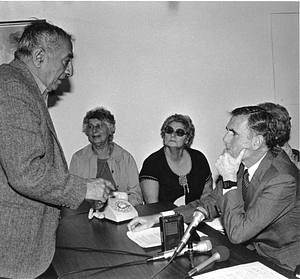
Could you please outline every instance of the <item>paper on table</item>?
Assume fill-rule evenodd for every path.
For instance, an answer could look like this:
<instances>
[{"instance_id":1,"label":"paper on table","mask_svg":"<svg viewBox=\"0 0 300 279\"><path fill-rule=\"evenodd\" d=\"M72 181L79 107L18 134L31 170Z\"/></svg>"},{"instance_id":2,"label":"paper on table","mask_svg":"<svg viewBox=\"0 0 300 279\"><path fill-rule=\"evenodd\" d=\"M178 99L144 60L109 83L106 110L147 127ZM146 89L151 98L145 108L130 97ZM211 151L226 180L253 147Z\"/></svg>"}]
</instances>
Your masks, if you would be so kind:
<instances>
[{"instance_id":1,"label":"paper on table","mask_svg":"<svg viewBox=\"0 0 300 279\"><path fill-rule=\"evenodd\" d=\"M156 227L148 229L138 232L127 231L127 235L129 238L140 246L144 248L159 246L161 245L160 229L159 227Z\"/></svg>"},{"instance_id":2,"label":"paper on table","mask_svg":"<svg viewBox=\"0 0 300 279\"><path fill-rule=\"evenodd\" d=\"M216 218L211 221L204 221L206 224L210 226L216 230L217 230L223 234L225 234L225 231L220 219L220 217L219 217L217 218Z\"/></svg>"},{"instance_id":3,"label":"paper on table","mask_svg":"<svg viewBox=\"0 0 300 279\"><path fill-rule=\"evenodd\" d=\"M236 266L221 269L210 272L203 274L194 276L191 278L198 279L264 279L268 278L277 279L286 279L286 277L280 274L259 262L252 262L254 263L243 264Z\"/></svg>"},{"instance_id":4,"label":"paper on table","mask_svg":"<svg viewBox=\"0 0 300 279\"><path fill-rule=\"evenodd\" d=\"M148 248L152 247L161 246L161 244L160 227L155 227L148 229L138 232L127 231L127 236L133 241L143 248ZM197 232L197 233L200 237L204 236L208 236L198 231ZM186 230L187 226L185 223L185 228Z\"/></svg>"}]
</instances>

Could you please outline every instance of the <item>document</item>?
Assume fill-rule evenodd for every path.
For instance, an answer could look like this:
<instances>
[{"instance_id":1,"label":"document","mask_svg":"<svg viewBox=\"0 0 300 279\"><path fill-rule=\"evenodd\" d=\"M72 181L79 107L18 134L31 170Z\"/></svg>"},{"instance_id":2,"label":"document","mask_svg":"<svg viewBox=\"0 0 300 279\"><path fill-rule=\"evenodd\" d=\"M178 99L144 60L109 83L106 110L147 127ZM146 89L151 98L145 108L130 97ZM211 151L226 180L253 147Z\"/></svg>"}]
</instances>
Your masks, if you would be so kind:
<instances>
[{"instance_id":1,"label":"document","mask_svg":"<svg viewBox=\"0 0 300 279\"><path fill-rule=\"evenodd\" d=\"M143 248L148 248L152 247L161 246L161 242L160 227L152 227L154 228L147 229L139 232L135 232L127 231L127 236L133 241ZM197 231L197 232L200 237L208 235L206 235L199 231ZM186 230L187 226L185 223L185 228Z\"/></svg>"},{"instance_id":2,"label":"document","mask_svg":"<svg viewBox=\"0 0 300 279\"><path fill-rule=\"evenodd\" d=\"M147 248L159 246L161 245L160 229L159 227L155 227L153 228L147 229L139 232L135 232L127 231L127 236L133 241L143 248Z\"/></svg>"},{"instance_id":3,"label":"document","mask_svg":"<svg viewBox=\"0 0 300 279\"><path fill-rule=\"evenodd\" d=\"M194 276L191 278L198 279L265 279L269 278L276 279L285 279L288 278L280 274L268 267L259 262L252 262L254 263L243 264L236 266L221 269L206 273Z\"/></svg>"}]
</instances>

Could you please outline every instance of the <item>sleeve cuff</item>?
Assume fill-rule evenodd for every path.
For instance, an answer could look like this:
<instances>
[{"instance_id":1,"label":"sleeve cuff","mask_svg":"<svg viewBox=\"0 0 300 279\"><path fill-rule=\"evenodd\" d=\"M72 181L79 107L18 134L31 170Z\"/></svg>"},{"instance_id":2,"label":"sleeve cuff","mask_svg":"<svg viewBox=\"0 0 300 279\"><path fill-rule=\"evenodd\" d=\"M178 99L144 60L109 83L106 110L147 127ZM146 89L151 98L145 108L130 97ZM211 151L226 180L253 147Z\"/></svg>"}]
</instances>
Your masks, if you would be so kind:
<instances>
[{"instance_id":1,"label":"sleeve cuff","mask_svg":"<svg viewBox=\"0 0 300 279\"><path fill-rule=\"evenodd\" d=\"M238 188L235 186L233 187L232 187L229 189L223 189L223 195L228 192L232 190L236 190Z\"/></svg>"},{"instance_id":2,"label":"sleeve cuff","mask_svg":"<svg viewBox=\"0 0 300 279\"><path fill-rule=\"evenodd\" d=\"M161 212L160 213L163 217L168 216L174 215L175 213L175 211L171 210L167 211Z\"/></svg>"}]
</instances>

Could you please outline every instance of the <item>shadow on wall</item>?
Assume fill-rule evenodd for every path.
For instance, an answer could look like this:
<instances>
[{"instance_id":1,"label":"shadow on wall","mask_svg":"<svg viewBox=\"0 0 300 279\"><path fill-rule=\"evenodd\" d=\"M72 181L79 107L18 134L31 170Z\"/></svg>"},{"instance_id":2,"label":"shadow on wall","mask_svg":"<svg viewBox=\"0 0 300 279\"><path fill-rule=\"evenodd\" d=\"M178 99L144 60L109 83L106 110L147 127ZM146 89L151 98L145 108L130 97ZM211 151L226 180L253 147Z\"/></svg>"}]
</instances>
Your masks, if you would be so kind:
<instances>
[{"instance_id":1,"label":"shadow on wall","mask_svg":"<svg viewBox=\"0 0 300 279\"><path fill-rule=\"evenodd\" d=\"M54 107L56 104L61 98L64 94L65 93L71 93L71 86L70 82L68 78L65 78L56 90L49 93L48 102L48 108Z\"/></svg>"}]
</instances>

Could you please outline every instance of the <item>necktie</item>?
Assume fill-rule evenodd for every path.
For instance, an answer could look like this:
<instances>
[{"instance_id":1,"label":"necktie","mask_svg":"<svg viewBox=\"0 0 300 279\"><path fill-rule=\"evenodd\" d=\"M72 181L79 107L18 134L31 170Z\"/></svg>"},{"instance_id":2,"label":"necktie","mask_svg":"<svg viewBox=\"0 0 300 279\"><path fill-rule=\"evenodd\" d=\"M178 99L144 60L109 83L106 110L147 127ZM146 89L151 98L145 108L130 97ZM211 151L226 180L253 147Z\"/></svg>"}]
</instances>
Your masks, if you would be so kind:
<instances>
[{"instance_id":1,"label":"necktie","mask_svg":"<svg viewBox=\"0 0 300 279\"><path fill-rule=\"evenodd\" d=\"M242 189L242 193L244 201L245 200L247 192L247 190L250 184L249 180L249 176L248 169L245 169L244 173L243 174Z\"/></svg>"}]
</instances>

